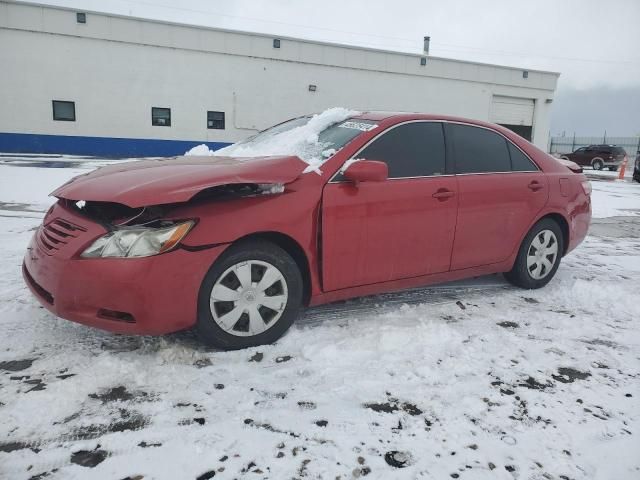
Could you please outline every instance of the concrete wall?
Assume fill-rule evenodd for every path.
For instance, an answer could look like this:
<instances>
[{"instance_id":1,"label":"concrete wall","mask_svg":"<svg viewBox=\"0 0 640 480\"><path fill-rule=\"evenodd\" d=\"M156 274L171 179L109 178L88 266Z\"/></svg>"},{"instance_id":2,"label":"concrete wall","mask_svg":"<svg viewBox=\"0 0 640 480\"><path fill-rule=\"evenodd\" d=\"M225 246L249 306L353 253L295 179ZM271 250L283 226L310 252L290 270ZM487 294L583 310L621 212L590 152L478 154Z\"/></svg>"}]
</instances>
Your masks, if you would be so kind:
<instances>
[{"instance_id":1,"label":"concrete wall","mask_svg":"<svg viewBox=\"0 0 640 480\"><path fill-rule=\"evenodd\" d=\"M87 13L87 24L77 24L74 10L0 2L0 133L10 133L221 142L235 142L256 131L294 116L319 111L332 106L344 106L362 110L416 111L451 114L489 121L493 95L501 95L535 99L533 142L545 149L549 133L549 112L558 74L530 71L527 79L523 78L522 70L429 57L426 66L420 66L421 56L281 38L281 49L273 48L273 37ZM53 99L75 101L76 122L53 121L51 103ZM171 127L151 126L152 106L172 108ZM206 110L226 112L226 130L206 129ZM308 85L315 85L317 90L310 93Z\"/></svg>"}]
</instances>

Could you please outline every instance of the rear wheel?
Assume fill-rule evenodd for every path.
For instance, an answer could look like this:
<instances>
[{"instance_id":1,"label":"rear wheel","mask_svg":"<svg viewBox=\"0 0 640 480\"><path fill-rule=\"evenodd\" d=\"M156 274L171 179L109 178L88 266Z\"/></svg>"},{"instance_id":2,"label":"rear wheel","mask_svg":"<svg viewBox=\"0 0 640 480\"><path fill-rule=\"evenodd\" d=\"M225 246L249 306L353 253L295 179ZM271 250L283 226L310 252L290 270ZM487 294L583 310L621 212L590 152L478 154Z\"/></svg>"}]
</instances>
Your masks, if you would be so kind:
<instances>
[{"instance_id":1,"label":"rear wheel","mask_svg":"<svg viewBox=\"0 0 640 480\"><path fill-rule=\"evenodd\" d=\"M594 170L602 170L604 165L604 164L603 160L597 158L592 161L592 166Z\"/></svg>"},{"instance_id":2,"label":"rear wheel","mask_svg":"<svg viewBox=\"0 0 640 480\"><path fill-rule=\"evenodd\" d=\"M554 276L559 266L564 246L564 239L559 225L551 219L544 219L535 224L522 242L512 270L504 274L506 279L511 283L522 288L535 289L545 286Z\"/></svg>"},{"instance_id":3,"label":"rear wheel","mask_svg":"<svg viewBox=\"0 0 640 480\"><path fill-rule=\"evenodd\" d=\"M608 170L615 172L619 169L618 168L617 166L612 166L608 168L610 169Z\"/></svg>"},{"instance_id":4,"label":"rear wheel","mask_svg":"<svg viewBox=\"0 0 640 480\"><path fill-rule=\"evenodd\" d=\"M303 292L302 277L296 263L290 255L278 246L266 241L248 241L231 247L226 253L215 262L206 275L199 291L197 329L198 336L207 344L224 349L237 349L271 343L280 338L293 323L300 310Z\"/></svg>"}]
</instances>

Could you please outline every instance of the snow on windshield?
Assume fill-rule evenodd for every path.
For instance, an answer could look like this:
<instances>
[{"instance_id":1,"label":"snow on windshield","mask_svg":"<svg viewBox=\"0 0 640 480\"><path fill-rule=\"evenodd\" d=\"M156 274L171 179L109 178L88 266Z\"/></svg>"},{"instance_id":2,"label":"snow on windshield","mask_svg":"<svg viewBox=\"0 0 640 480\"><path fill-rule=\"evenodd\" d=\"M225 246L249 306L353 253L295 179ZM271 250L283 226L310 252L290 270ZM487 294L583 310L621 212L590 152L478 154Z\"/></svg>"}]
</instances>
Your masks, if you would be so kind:
<instances>
[{"instance_id":1,"label":"snow on windshield","mask_svg":"<svg viewBox=\"0 0 640 480\"><path fill-rule=\"evenodd\" d=\"M280 155L296 155L309 165L305 171L315 171L319 173L318 168L331 156L358 134L369 129L375 128L376 125L365 121L355 122L349 122L355 124L341 128L342 134L330 133L331 127L361 113L341 107L335 107L313 116L295 119L262 132L246 140L215 151L210 151L206 145L199 145L186 152L185 155L212 156L254 157Z\"/></svg>"}]
</instances>

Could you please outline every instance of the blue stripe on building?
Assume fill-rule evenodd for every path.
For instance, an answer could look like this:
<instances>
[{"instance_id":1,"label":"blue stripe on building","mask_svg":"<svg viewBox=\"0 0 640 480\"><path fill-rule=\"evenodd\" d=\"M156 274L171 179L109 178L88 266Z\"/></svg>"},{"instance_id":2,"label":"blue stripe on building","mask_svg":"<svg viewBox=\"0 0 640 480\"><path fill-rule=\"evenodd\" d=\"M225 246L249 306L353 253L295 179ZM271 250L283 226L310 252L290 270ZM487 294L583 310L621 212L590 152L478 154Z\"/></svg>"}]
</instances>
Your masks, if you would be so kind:
<instances>
[{"instance_id":1,"label":"blue stripe on building","mask_svg":"<svg viewBox=\"0 0 640 480\"><path fill-rule=\"evenodd\" d=\"M151 139L139 139L108 137L99 137L6 133L0 132L0 152L83 155L115 158L159 156L163 157L181 155L193 147L205 143L212 151L231 144L226 142L213 142Z\"/></svg>"}]
</instances>

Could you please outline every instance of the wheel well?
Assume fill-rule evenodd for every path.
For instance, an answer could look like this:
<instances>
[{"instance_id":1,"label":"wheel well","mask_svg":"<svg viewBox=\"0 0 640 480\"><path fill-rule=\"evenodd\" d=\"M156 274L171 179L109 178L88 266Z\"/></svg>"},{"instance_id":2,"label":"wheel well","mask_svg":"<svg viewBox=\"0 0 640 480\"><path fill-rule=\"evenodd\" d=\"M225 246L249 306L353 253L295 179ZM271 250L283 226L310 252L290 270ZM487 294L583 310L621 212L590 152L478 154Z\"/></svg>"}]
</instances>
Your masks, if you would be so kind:
<instances>
[{"instance_id":1,"label":"wheel well","mask_svg":"<svg viewBox=\"0 0 640 480\"><path fill-rule=\"evenodd\" d=\"M287 235L277 232L262 232L255 233L242 237L233 243L236 244L248 240L252 240L259 239L268 241L278 246L287 252L295 261L299 269L303 279L303 303L306 307L309 303L311 294L311 278L308 260L304 251L297 241Z\"/></svg>"},{"instance_id":2,"label":"wheel well","mask_svg":"<svg viewBox=\"0 0 640 480\"><path fill-rule=\"evenodd\" d=\"M591 164L594 164L596 162L604 163L604 160L600 157L596 157L591 160Z\"/></svg>"},{"instance_id":3,"label":"wheel well","mask_svg":"<svg viewBox=\"0 0 640 480\"><path fill-rule=\"evenodd\" d=\"M541 218L540 220L548 218L556 222L559 226L562 232L563 238L563 257L567 252L570 238L569 230L569 226L565 218L561 215L557 213L551 213Z\"/></svg>"}]
</instances>

